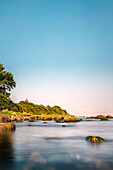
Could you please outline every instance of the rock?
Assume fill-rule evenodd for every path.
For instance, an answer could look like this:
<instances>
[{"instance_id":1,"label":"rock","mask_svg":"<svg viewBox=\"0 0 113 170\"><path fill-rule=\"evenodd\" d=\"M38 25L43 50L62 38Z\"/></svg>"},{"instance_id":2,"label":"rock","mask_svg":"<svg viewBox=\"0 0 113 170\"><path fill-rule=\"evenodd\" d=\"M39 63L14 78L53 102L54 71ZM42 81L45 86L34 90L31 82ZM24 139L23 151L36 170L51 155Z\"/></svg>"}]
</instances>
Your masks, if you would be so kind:
<instances>
[{"instance_id":1,"label":"rock","mask_svg":"<svg viewBox=\"0 0 113 170\"><path fill-rule=\"evenodd\" d=\"M15 130L15 124L12 122L8 122L6 123L0 123L0 131L9 130Z\"/></svg>"},{"instance_id":2,"label":"rock","mask_svg":"<svg viewBox=\"0 0 113 170\"><path fill-rule=\"evenodd\" d=\"M21 120L16 120L16 123L23 123L23 121Z\"/></svg>"},{"instance_id":3,"label":"rock","mask_svg":"<svg viewBox=\"0 0 113 170\"><path fill-rule=\"evenodd\" d=\"M99 143L104 141L104 139L98 136L88 136L87 135L86 140L92 143Z\"/></svg>"},{"instance_id":4,"label":"rock","mask_svg":"<svg viewBox=\"0 0 113 170\"><path fill-rule=\"evenodd\" d=\"M0 114L0 123L11 122L11 121L10 117L2 114Z\"/></svg>"},{"instance_id":5,"label":"rock","mask_svg":"<svg viewBox=\"0 0 113 170\"><path fill-rule=\"evenodd\" d=\"M64 117L59 115L55 117L54 120L59 121L63 121L64 119Z\"/></svg>"},{"instance_id":6,"label":"rock","mask_svg":"<svg viewBox=\"0 0 113 170\"><path fill-rule=\"evenodd\" d=\"M107 118L103 115L99 115L94 118L96 119L103 119Z\"/></svg>"},{"instance_id":7,"label":"rock","mask_svg":"<svg viewBox=\"0 0 113 170\"><path fill-rule=\"evenodd\" d=\"M107 115L106 118L113 118L113 116L109 115Z\"/></svg>"},{"instance_id":8,"label":"rock","mask_svg":"<svg viewBox=\"0 0 113 170\"><path fill-rule=\"evenodd\" d=\"M95 116L91 116L91 118L95 118Z\"/></svg>"},{"instance_id":9,"label":"rock","mask_svg":"<svg viewBox=\"0 0 113 170\"><path fill-rule=\"evenodd\" d=\"M66 125L62 125L62 127L66 127Z\"/></svg>"},{"instance_id":10,"label":"rock","mask_svg":"<svg viewBox=\"0 0 113 170\"><path fill-rule=\"evenodd\" d=\"M91 119L91 117L86 117L86 119Z\"/></svg>"},{"instance_id":11,"label":"rock","mask_svg":"<svg viewBox=\"0 0 113 170\"><path fill-rule=\"evenodd\" d=\"M30 119L32 120L29 120L29 122L34 122L34 119Z\"/></svg>"},{"instance_id":12,"label":"rock","mask_svg":"<svg viewBox=\"0 0 113 170\"><path fill-rule=\"evenodd\" d=\"M53 119L49 116L44 116L42 120L47 121L49 121Z\"/></svg>"},{"instance_id":13,"label":"rock","mask_svg":"<svg viewBox=\"0 0 113 170\"><path fill-rule=\"evenodd\" d=\"M101 121L105 121L109 120L105 117L106 118L101 118Z\"/></svg>"},{"instance_id":14,"label":"rock","mask_svg":"<svg viewBox=\"0 0 113 170\"><path fill-rule=\"evenodd\" d=\"M73 116L71 116L67 117L64 121L65 122L79 122L81 121Z\"/></svg>"}]
</instances>

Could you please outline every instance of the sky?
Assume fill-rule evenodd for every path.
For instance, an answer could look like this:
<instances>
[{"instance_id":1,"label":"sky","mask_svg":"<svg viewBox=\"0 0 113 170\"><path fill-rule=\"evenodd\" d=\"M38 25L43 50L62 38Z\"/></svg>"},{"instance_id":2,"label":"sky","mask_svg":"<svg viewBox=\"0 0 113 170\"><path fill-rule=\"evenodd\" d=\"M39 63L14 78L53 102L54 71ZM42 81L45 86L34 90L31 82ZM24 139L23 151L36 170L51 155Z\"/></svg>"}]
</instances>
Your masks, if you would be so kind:
<instances>
[{"instance_id":1,"label":"sky","mask_svg":"<svg viewBox=\"0 0 113 170\"><path fill-rule=\"evenodd\" d=\"M11 91L11 98L15 103L28 98L29 102L52 106L57 105L66 110L71 114L78 115L90 115L105 114L103 115L113 114L113 0L21 0L17 1L13 0L0 0L0 62L5 66L6 70L13 73L15 80L17 84L16 88Z\"/></svg>"}]
</instances>

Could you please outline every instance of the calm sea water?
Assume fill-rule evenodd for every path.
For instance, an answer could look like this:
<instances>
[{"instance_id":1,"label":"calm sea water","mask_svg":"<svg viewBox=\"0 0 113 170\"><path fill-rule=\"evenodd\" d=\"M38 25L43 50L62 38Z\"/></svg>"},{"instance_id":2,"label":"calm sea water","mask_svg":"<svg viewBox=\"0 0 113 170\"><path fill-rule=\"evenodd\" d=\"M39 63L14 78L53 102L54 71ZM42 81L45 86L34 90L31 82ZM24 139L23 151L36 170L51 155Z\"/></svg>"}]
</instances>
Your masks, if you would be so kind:
<instances>
[{"instance_id":1,"label":"calm sea water","mask_svg":"<svg viewBox=\"0 0 113 170\"><path fill-rule=\"evenodd\" d=\"M7 170L36 170L75 170L87 170L85 169L98 170L100 169L105 170L113 170L113 120L106 121L92 120L86 120L88 121L83 121L75 123L56 123L53 121L48 121L45 123L42 121L32 122L16 123L16 129L14 132L10 132L0 133L0 169L2 170L6 169ZM86 136L90 135L97 135L104 138L106 142L99 144L91 144L85 140ZM66 127L62 127L62 125L66 125Z\"/></svg>"}]
</instances>

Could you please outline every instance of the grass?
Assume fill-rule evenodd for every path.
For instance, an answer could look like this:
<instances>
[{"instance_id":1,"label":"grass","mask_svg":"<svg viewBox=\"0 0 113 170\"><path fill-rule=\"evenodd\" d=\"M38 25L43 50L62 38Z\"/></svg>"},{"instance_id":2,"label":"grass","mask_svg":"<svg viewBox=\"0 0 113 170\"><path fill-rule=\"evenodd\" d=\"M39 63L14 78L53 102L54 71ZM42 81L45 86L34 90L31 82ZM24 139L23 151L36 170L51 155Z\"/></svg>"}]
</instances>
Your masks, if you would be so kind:
<instances>
[{"instance_id":1,"label":"grass","mask_svg":"<svg viewBox=\"0 0 113 170\"><path fill-rule=\"evenodd\" d=\"M4 115L11 116L19 116L24 115L22 116L26 115L27 117L27 115L36 116L40 117L40 118L49 116L49 117L53 119L54 118L58 116L59 116L59 114L48 114L50 115L44 114L38 114L40 115L36 114L38 115L31 113L33 112L28 113L26 112L22 112L21 114L21 112L7 111L1 111L0 113ZM63 114L63 117L67 117L70 115L66 115L64 116ZM14 113L16 114L13 114ZM60 116L61 116L62 115L60 115Z\"/></svg>"}]
</instances>

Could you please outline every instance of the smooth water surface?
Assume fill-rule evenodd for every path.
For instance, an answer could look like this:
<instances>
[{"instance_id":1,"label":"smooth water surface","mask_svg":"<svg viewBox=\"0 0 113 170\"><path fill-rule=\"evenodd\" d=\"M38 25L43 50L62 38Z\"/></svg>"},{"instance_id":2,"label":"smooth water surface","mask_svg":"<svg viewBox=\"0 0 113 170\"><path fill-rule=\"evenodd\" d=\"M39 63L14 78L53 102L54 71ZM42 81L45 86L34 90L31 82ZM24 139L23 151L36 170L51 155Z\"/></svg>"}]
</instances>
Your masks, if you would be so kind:
<instances>
[{"instance_id":1,"label":"smooth water surface","mask_svg":"<svg viewBox=\"0 0 113 170\"><path fill-rule=\"evenodd\" d=\"M0 169L5 170L3 169L22 170L29 170L34 169L43 170L74 170L74 169L78 170L83 169L83 170L87 169L98 170L100 169L105 170L109 170L113 169L113 120L106 121L92 120L86 120L88 121L83 121L75 123L56 123L53 121L48 121L45 124L43 121L29 122L26 121L22 123L16 123L16 130L13 132L8 132L0 133ZM86 136L90 135L94 135L102 137L107 141L99 144L91 144L85 140ZM62 125L66 125L66 127L62 127Z\"/></svg>"}]
</instances>

